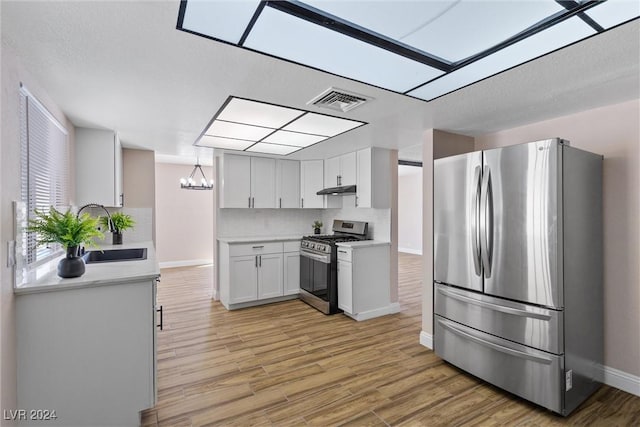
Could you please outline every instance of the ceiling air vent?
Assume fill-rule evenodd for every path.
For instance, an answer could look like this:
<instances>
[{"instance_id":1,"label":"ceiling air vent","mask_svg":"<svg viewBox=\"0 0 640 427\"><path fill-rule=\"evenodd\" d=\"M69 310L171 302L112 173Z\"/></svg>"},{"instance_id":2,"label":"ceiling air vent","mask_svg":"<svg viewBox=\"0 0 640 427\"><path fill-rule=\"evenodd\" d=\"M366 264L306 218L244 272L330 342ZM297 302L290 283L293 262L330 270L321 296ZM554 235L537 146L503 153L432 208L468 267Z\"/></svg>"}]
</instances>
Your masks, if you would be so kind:
<instances>
[{"instance_id":1,"label":"ceiling air vent","mask_svg":"<svg viewBox=\"0 0 640 427\"><path fill-rule=\"evenodd\" d=\"M311 104L324 108L345 112L349 111L359 106L372 99L361 95L334 88L330 88L325 91L307 103L308 105Z\"/></svg>"}]
</instances>

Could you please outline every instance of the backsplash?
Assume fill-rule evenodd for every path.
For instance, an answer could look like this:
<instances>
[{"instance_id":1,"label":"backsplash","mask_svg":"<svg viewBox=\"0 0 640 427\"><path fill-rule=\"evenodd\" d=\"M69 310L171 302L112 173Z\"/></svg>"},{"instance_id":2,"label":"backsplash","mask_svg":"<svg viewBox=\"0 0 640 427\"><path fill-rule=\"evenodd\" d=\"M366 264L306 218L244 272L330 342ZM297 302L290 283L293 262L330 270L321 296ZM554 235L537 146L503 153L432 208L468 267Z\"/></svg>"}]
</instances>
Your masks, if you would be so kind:
<instances>
[{"instance_id":1,"label":"backsplash","mask_svg":"<svg viewBox=\"0 0 640 427\"><path fill-rule=\"evenodd\" d=\"M324 226L324 231L331 233L333 219L360 221L364 221L368 222L368 237L374 240L387 241L391 241L390 230L391 209L380 209L348 207L349 208L331 209L324 209L322 215Z\"/></svg>"},{"instance_id":2,"label":"backsplash","mask_svg":"<svg viewBox=\"0 0 640 427\"><path fill-rule=\"evenodd\" d=\"M117 212L121 212L132 216L135 223L134 228L123 231L123 240L125 243L153 241L153 213L151 208L138 208L124 207L122 208L114 207L107 208L110 213ZM104 216L105 212L100 208L87 208L82 212L87 212L93 216ZM106 230L101 230L105 233L105 238L102 243L111 243L111 234ZM101 241L97 241L98 245L101 243Z\"/></svg>"},{"instance_id":3,"label":"backsplash","mask_svg":"<svg viewBox=\"0 0 640 427\"><path fill-rule=\"evenodd\" d=\"M295 235L305 236L313 233L312 225L315 220L323 220L323 209L237 209L227 208L218 210L217 237L233 237ZM325 223L322 233L330 233L330 227Z\"/></svg>"}]
</instances>

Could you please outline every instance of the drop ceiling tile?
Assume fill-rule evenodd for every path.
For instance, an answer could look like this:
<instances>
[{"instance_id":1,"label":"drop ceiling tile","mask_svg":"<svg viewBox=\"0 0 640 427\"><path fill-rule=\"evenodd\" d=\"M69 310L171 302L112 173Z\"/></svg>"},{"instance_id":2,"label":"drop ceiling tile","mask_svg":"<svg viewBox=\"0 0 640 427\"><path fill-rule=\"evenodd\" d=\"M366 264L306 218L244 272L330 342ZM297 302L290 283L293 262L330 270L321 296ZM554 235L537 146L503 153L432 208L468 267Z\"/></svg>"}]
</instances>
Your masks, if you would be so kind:
<instances>
[{"instance_id":1,"label":"drop ceiling tile","mask_svg":"<svg viewBox=\"0 0 640 427\"><path fill-rule=\"evenodd\" d=\"M250 152L269 154L283 155L287 155L301 149L300 147L289 146L285 145L274 144L264 143L257 143L245 151Z\"/></svg>"},{"instance_id":2,"label":"drop ceiling tile","mask_svg":"<svg viewBox=\"0 0 640 427\"><path fill-rule=\"evenodd\" d=\"M285 130L325 136L331 137L363 125L363 122L355 121L313 113L308 113L290 124L283 128Z\"/></svg>"},{"instance_id":3,"label":"drop ceiling tile","mask_svg":"<svg viewBox=\"0 0 640 427\"><path fill-rule=\"evenodd\" d=\"M274 129L229 122L219 120L215 120L205 133L206 135L237 139L240 139L252 141L258 141L260 140L274 131Z\"/></svg>"},{"instance_id":4,"label":"drop ceiling tile","mask_svg":"<svg viewBox=\"0 0 640 427\"><path fill-rule=\"evenodd\" d=\"M233 97L215 119L271 128L280 128L292 120L304 113L303 111L255 101L238 98Z\"/></svg>"},{"instance_id":5,"label":"drop ceiling tile","mask_svg":"<svg viewBox=\"0 0 640 427\"><path fill-rule=\"evenodd\" d=\"M235 139L225 138L205 135L194 145L199 146L235 150L244 150L256 142Z\"/></svg>"},{"instance_id":6,"label":"drop ceiling tile","mask_svg":"<svg viewBox=\"0 0 640 427\"><path fill-rule=\"evenodd\" d=\"M337 32L298 18L270 7L265 7L246 40L244 46L252 49L335 74L399 92L408 90L443 73L442 71L355 39Z\"/></svg>"},{"instance_id":7,"label":"drop ceiling tile","mask_svg":"<svg viewBox=\"0 0 640 427\"><path fill-rule=\"evenodd\" d=\"M607 29L619 24L640 16L640 3L636 0L610 0L605 2L601 2L596 6L590 9L585 13L604 28Z\"/></svg>"},{"instance_id":8,"label":"drop ceiling tile","mask_svg":"<svg viewBox=\"0 0 640 427\"><path fill-rule=\"evenodd\" d=\"M280 130L265 138L262 142L272 143L292 146L301 147L306 147L327 139L326 136L313 135L296 132L291 132Z\"/></svg>"}]
</instances>

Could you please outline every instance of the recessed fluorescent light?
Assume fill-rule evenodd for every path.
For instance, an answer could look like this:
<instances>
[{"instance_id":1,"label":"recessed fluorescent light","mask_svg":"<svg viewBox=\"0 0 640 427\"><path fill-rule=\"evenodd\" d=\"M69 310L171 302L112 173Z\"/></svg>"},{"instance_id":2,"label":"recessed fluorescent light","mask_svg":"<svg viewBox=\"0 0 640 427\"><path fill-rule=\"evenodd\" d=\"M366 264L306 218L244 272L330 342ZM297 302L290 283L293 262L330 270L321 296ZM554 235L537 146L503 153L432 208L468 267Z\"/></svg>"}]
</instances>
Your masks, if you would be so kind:
<instances>
[{"instance_id":1,"label":"recessed fluorescent light","mask_svg":"<svg viewBox=\"0 0 640 427\"><path fill-rule=\"evenodd\" d=\"M270 154L285 155L289 154L302 148L284 145L264 143L258 143L245 150L250 152Z\"/></svg>"},{"instance_id":2,"label":"recessed fluorescent light","mask_svg":"<svg viewBox=\"0 0 640 427\"><path fill-rule=\"evenodd\" d=\"M318 135L325 135L331 137L355 128L361 126L362 122L348 120L340 118L313 113L309 113L297 120L282 128L289 131L301 132Z\"/></svg>"},{"instance_id":3,"label":"recessed fluorescent light","mask_svg":"<svg viewBox=\"0 0 640 427\"><path fill-rule=\"evenodd\" d=\"M265 138L262 142L272 143L292 146L301 147L306 147L327 139L326 136L313 135L295 132L280 130Z\"/></svg>"},{"instance_id":4,"label":"recessed fluorescent light","mask_svg":"<svg viewBox=\"0 0 640 427\"><path fill-rule=\"evenodd\" d=\"M246 28L261 2L257 0L229 1L194 1L192 0L185 3L182 27L205 36L211 37L235 44L239 42Z\"/></svg>"},{"instance_id":5,"label":"recessed fluorescent light","mask_svg":"<svg viewBox=\"0 0 640 427\"><path fill-rule=\"evenodd\" d=\"M286 155L315 144L347 131L366 124L365 122L350 120L262 102L233 97L229 97L214 117L210 125L193 145L234 150L241 150L259 153Z\"/></svg>"},{"instance_id":6,"label":"recessed fluorescent light","mask_svg":"<svg viewBox=\"0 0 640 427\"><path fill-rule=\"evenodd\" d=\"M219 113L216 118L220 120L272 128L277 129L287 124L287 123L305 113L299 110L270 104L233 97Z\"/></svg>"},{"instance_id":7,"label":"recessed fluorescent light","mask_svg":"<svg viewBox=\"0 0 640 427\"><path fill-rule=\"evenodd\" d=\"M274 129L254 126L244 124L234 123L217 120L215 120L205 133L206 135L254 141L255 142L260 140L274 131Z\"/></svg>"},{"instance_id":8,"label":"recessed fluorescent light","mask_svg":"<svg viewBox=\"0 0 640 427\"><path fill-rule=\"evenodd\" d=\"M200 146L215 148L227 149L234 150L244 150L254 144L256 143L252 141L241 140L205 135L203 135L195 145Z\"/></svg>"},{"instance_id":9,"label":"recessed fluorescent light","mask_svg":"<svg viewBox=\"0 0 640 427\"><path fill-rule=\"evenodd\" d=\"M610 28L614 26L637 17L640 15L640 3L636 0L619 1L611 0L604 2L599 2L598 5L588 10L586 14L605 28Z\"/></svg>"}]
</instances>

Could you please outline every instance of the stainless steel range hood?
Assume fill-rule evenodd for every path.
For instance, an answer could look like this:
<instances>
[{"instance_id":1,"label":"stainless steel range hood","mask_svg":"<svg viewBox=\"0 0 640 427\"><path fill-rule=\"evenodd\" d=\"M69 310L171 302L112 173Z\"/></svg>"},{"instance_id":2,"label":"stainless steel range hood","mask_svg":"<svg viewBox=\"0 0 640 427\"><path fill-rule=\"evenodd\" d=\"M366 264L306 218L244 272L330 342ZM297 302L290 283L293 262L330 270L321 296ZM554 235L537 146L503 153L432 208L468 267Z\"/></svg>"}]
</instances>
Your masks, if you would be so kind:
<instances>
[{"instance_id":1,"label":"stainless steel range hood","mask_svg":"<svg viewBox=\"0 0 640 427\"><path fill-rule=\"evenodd\" d=\"M347 196L356 194L356 185L346 185L348 186L343 186L327 188L321 190L317 192L317 195L328 195Z\"/></svg>"}]
</instances>

